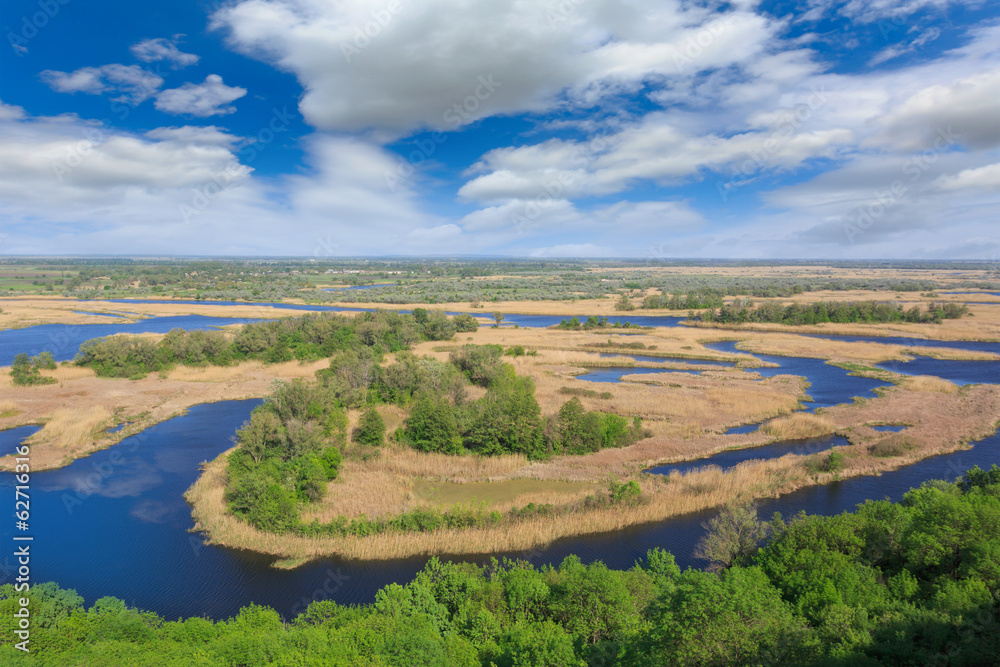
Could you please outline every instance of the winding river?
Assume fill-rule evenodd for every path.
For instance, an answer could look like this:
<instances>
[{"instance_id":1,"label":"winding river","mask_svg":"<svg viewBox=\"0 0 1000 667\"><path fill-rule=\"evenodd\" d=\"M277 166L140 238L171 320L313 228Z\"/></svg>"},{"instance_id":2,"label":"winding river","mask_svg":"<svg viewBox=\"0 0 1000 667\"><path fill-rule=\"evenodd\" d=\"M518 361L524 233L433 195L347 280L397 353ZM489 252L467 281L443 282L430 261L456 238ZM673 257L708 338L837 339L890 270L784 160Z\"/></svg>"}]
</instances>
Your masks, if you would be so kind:
<instances>
[{"instance_id":1,"label":"winding river","mask_svg":"<svg viewBox=\"0 0 1000 667\"><path fill-rule=\"evenodd\" d=\"M169 619L185 616L229 617L250 602L272 606L288 618L301 611L311 599L333 599L343 603L370 603L378 589L392 582L408 582L427 560L421 557L387 561L321 560L291 571L273 569L270 557L204 544L200 535L190 533L192 519L182 494L197 479L200 463L214 458L229 446L229 438L260 400L195 405L186 415L159 424L62 469L33 473L31 485L34 581L53 580L82 594L89 604L105 594L121 598L130 605L152 610ZM876 477L861 477L804 489L758 504L763 518L780 511L786 518L800 511L827 515L842 512L869 498L898 500L906 490L928 479L953 479L973 465L1000 463L1000 434L994 434L966 450L931 458ZM661 547L673 552L681 566L701 566L690 554L704 532L701 524L716 513L709 510L609 533L561 539L541 549L497 555L529 559L533 564L558 563L569 554L577 554L586 562L602 560L611 567L628 568L650 548ZM209 327L249 320L186 316L178 318L152 318L131 324L52 325L0 332L4 358L19 350L35 354L47 348L61 359L72 358L81 341L119 331L167 331L176 327ZM816 359L755 355L782 367L755 369L763 374L789 373L806 376L812 384L808 409L850 401L852 396L865 396L886 383L856 377ZM713 464L728 468L748 459L821 451L843 443L832 437L774 444L750 450L728 450L704 459L665 466L664 472ZM1000 381L999 362L940 362L940 376L992 382ZM38 427L25 427L0 432L0 447L7 452ZM11 578L11 556L0 557L0 581ZM13 497L13 475L1 473L4 497ZM528 317L521 326L547 326L542 315ZM712 344L718 351L735 352L735 342ZM4 522L1 539L10 540L10 522ZM456 560L485 561L490 556L456 557ZM632 323L644 323L641 317L628 317ZM902 366L929 360L923 356ZM295 310L322 310L327 308L299 307Z\"/></svg>"}]
</instances>

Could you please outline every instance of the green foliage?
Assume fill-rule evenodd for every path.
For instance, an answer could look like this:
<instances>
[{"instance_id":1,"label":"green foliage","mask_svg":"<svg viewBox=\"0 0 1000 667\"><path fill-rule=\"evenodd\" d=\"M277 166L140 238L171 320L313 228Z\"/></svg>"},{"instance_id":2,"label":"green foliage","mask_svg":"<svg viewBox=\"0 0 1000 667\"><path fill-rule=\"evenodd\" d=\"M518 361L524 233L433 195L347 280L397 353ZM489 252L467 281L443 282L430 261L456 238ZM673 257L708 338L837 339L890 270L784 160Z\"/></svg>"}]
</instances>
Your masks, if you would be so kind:
<instances>
[{"instance_id":1,"label":"green foliage","mask_svg":"<svg viewBox=\"0 0 1000 667\"><path fill-rule=\"evenodd\" d=\"M772 520L774 535L759 550L743 549L744 555L722 571L679 570L671 553L656 548L631 570L614 570L570 556L554 567L507 560L480 565L430 560L411 582L389 585L378 591L373 604L347 607L328 600L311 603L295 620L285 624L274 610L251 603L228 621L191 618L168 622L109 597L98 599L88 610L76 593L43 583L21 593L9 584L0 587L0 663L33 662L17 654L14 613L26 596L32 619L32 658L41 665L119 664L136 666L293 665L497 665L622 665L626 667L732 665L862 665L866 667L942 664L993 665L1000 649L1000 612L1000 491L996 466L989 471L971 470L956 484L930 482L905 494L903 502L869 501L853 512L830 517L800 515L787 522ZM467 507L444 512L415 511L390 523L425 531L448 525L492 525L496 519ZM386 522L356 520L343 534L370 534L389 529ZM280 502L279 494L266 485L260 494L264 505Z\"/></svg>"},{"instance_id":2,"label":"green foliage","mask_svg":"<svg viewBox=\"0 0 1000 667\"><path fill-rule=\"evenodd\" d=\"M953 303L942 304L930 303L922 314L917 305L906 311L897 303L871 301L849 302L819 302L811 304L795 303L786 306L780 301L766 301L754 309L750 299L738 299L732 304L724 304L717 310L709 310L693 318L704 321L726 323L763 322L791 325L807 325L831 322L842 323L864 322L869 323L898 322L932 322L939 323L945 319L958 319L969 313L967 306Z\"/></svg>"},{"instance_id":3,"label":"green foliage","mask_svg":"<svg viewBox=\"0 0 1000 667\"><path fill-rule=\"evenodd\" d=\"M57 382L57 379L40 375L40 369L55 369L56 365L50 352L43 352L37 356L31 358L25 353L16 354L11 367L11 377L14 385L23 386L52 384Z\"/></svg>"},{"instance_id":4,"label":"green foliage","mask_svg":"<svg viewBox=\"0 0 1000 667\"><path fill-rule=\"evenodd\" d=\"M436 451L447 453L457 453L461 451L461 439L453 408L444 398L430 392L421 392L405 422L402 436L404 441L414 448L427 452Z\"/></svg>"},{"instance_id":5,"label":"green foliage","mask_svg":"<svg viewBox=\"0 0 1000 667\"><path fill-rule=\"evenodd\" d=\"M452 320L456 328L456 331L462 333L469 333L477 331L479 327L479 321L474 316L465 313L461 313L454 316Z\"/></svg>"},{"instance_id":6,"label":"green foliage","mask_svg":"<svg viewBox=\"0 0 1000 667\"><path fill-rule=\"evenodd\" d=\"M477 345L467 344L449 352L449 362L459 369L468 379L472 383L479 386L488 387L504 366L501 360L503 349L501 345Z\"/></svg>"},{"instance_id":7,"label":"green foliage","mask_svg":"<svg viewBox=\"0 0 1000 667\"><path fill-rule=\"evenodd\" d=\"M483 455L494 455L506 453L521 453L533 459L542 455L541 440L541 419L540 408L535 398L535 386L530 377L518 377L511 366L502 364L492 381L486 394L479 403L477 415L466 438L468 447Z\"/></svg>"},{"instance_id":8,"label":"green foliage","mask_svg":"<svg viewBox=\"0 0 1000 667\"><path fill-rule=\"evenodd\" d=\"M380 446L384 444L386 429L384 421L379 412L373 407L369 407L362 414L356 427L352 433L352 439L358 443L371 446Z\"/></svg>"}]
</instances>

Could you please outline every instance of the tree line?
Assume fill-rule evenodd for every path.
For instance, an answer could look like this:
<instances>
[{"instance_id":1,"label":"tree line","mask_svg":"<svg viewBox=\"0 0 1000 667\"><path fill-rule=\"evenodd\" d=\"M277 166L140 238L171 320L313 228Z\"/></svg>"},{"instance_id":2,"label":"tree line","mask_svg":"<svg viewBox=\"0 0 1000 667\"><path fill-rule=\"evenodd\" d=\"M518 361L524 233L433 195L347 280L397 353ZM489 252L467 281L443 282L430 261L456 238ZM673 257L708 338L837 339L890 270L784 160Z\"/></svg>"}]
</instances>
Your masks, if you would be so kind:
<instances>
[{"instance_id":1,"label":"tree line","mask_svg":"<svg viewBox=\"0 0 1000 667\"><path fill-rule=\"evenodd\" d=\"M895 322L940 323L945 319L958 319L970 313L966 305L954 303L929 303L924 311L917 304L905 310L901 304L873 301L828 302L784 304L780 301L766 301L755 307L751 299L738 299L733 303L699 313L689 313L689 319L708 322L725 323L744 323L751 322L793 325L807 325L831 322L838 323L878 323Z\"/></svg>"},{"instance_id":2,"label":"tree line","mask_svg":"<svg viewBox=\"0 0 1000 667\"><path fill-rule=\"evenodd\" d=\"M275 610L250 603L231 619L215 621L198 616L170 621L111 597L100 598L87 608L79 595L49 582L18 593L10 583L0 587L0 659L18 664L67 667L98 664L163 667L316 665L335 666L561 667L610 664L632 666L815 665L900 666L993 664L1000 653L1000 531L1000 467L970 470L957 483L929 482L906 493L901 502L867 501L852 512L830 517L805 515L761 522L752 510L728 510L711 522L699 553L715 558L713 569L679 569L671 553L654 548L630 569L618 570L571 556L554 566L495 559L481 565L430 560L412 581L382 587L371 604L345 606L328 599L316 600L294 618L283 619ZM31 655L25 656L15 649L17 621L13 614L27 597L32 620Z\"/></svg>"}]
</instances>

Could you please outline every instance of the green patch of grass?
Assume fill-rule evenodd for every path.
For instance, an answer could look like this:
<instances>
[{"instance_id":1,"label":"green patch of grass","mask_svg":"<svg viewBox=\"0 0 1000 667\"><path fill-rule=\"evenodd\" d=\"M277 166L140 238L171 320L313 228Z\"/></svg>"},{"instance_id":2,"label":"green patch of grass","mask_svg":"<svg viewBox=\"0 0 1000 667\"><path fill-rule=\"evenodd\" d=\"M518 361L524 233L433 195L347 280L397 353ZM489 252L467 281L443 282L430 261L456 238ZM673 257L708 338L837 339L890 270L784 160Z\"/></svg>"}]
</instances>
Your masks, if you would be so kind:
<instances>
[{"instance_id":1,"label":"green patch of grass","mask_svg":"<svg viewBox=\"0 0 1000 667\"><path fill-rule=\"evenodd\" d=\"M583 388L560 387L558 393L565 395L578 396L592 398L609 399L613 397L612 393L608 391L599 392L594 390Z\"/></svg>"}]
</instances>

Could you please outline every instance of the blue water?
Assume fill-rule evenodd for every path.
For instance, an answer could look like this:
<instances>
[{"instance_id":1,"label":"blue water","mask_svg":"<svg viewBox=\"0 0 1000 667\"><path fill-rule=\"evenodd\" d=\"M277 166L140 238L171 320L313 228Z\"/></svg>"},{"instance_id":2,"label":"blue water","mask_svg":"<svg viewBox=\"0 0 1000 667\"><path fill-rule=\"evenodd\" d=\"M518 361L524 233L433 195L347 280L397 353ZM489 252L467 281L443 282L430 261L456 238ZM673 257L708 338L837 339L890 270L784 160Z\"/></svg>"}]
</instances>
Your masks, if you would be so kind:
<instances>
[{"instance_id":1,"label":"blue water","mask_svg":"<svg viewBox=\"0 0 1000 667\"><path fill-rule=\"evenodd\" d=\"M1000 296L1000 292L984 291L950 291L946 292L939 292L940 294L959 295L985 295Z\"/></svg>"},{"instance_id":2,"label":"blue water","mask_svg":"<svg viewBox=\"0 0 1000 667\"><path fill-rule=\"evenodd\" d=\"M166 333L175 328L190 330L210 328L234 324L241 324L259 320L243 318L212 317L197 315L181 315L183 316L155 317L127 323L91 324L49 324L0 331L0 365L10 365L17 353L24 352L34 356L44 351L51 352L56 361L70 360L76 355L81 344L88 340L118 333Z\"/></svg>"},{"instance_id":3,"label":"blue water","mask_svg":"<svg viewBox=\"0 0 1000 667\"><path fill-rule=\"evenodd\" d=\"M900 432L906 429L908 427L904 425L870 425L869 428L881 432Z\"/></svg>"},{"instance_id":4,"label":"blue water","mask_svg":"<svg viewBox=\"0 0 1000 667\"><path fill-rule=\"evenodd\" d=\"M310 599L330 598L344 604L371 602L377 590L392 582L407 582L427 563L424 557L385 561L322 560L291 571L270 569L271 558L204 544L198 535L187 532L193 523L182 494L197 477L200 462L212 459L231 445L228 439L260 401L232 401L196 406L187 415L164 422L63 469L33 473L31 483L34 581L54 580L84 596L89 605L104 594L116 596L135 606L155 611L170 619L186 616L230 617L249 602L273 606L287 618L301 611ZM788 518L802 509L815 514L836 514L868 498L899 499L904 491L928 479L952 479L974 464L984 467L1000 461L1000 439L995 434L970 450L933 458L883 475L851 479L818 487L810 487L758 504L762 518L778 511ZM701 524L716 513L707 511L603 534L562 539L538 550L495 555L526 559L535 565L558 564L566 555L578 554L585 563L600 560L615 568L628 568L654 546L673 551L681 567L704 565L690 555L704 532ZM0 556L0 581L9 581L11 556ZM0 473L4 496L12 499L12 474ZM10 521L0 526L0 539L10 540ZM488 555L452 559L486 563Z\"/></svg>"},{"instance_id":5,"label":"blue water","mask_svg":"<svg viewBox=\"0 0 1000 667\"><path fill-rule=\"evenodd\" d=\"M634 354L626 352L617 352L613 353L601 353L600 357L612 357L621 356L628 357L639 362L649 362L653 363L666 362L674 362L703 365L708 365L726 367L731 367L735 365L734 362L676 357L669 357L642 355Z\"/></svg>"},{"instance_id":6,"label":"blue water","mask_svg":"<svg viewBox=\"0 0 1000 667\"><path fill-rule=\"evenodd\" d=\"M741 425L729 428L725 432L725 434L744 434L754 432L760 427L763 422L757 423Z\"/></svg>"},{"instance_id":7,"label":"blue water","mask_svg":"<svg viewBox=\"0 0 1000 667\"><path fill-rule=\"evenodd\" d=\"M15 453L16 449L22 442L42 428L41 425L32 424L0 431L0 456L4 456Z\"/></svg>"},{"instance_id":8,"label":"blue water","mask_svg":"<svg viewBox=\"0 0 1000 667\"><path fill-rule=\"evenodd\" d=\"M847 403L851 403L853 397L872 398L876 396L874 389L891 385L890 383L858 376L851 376L848 371L828 364L823 360L800 357L789 357L759 354L752 355L764 361L778 364L780 367L767 367L748 369L759 373L764 377L772 377L778 375L795 375L804 377L812 384L806 391L812 401L804 401L807 412L813 412L818 408ZM729 353L742 353L736 347L735 340L705 344L706 348Z\"/></svg>"},{"instance_id":9,"label":"blue water","mask_svg":"<svg viewBox=\"0 0 1000 667\"><path fill-rule=\"evenodd\" d=\"M117 299L111 301L117 303L134 303L161 304L165 303L195 305L240 306L251 305L303 311L348 312L360 312L377 310L373 308L332 306L309 304L292 304L269 302L194 300L167 300ZM556 316L542 315L504 314L503 326L512 326L516 324L520 327L541 328L557 325L565 319L570 319L572 315L560 315ZM679 326L687 317L661 316L609 316L608 320L609 324L628 322L637 326L666 327ZM492 321L492 313L476 314L477 317ZM449 315L457 315L459 311L444 311ZM584 316L577 316L582 322L588 318ZM411 311L399 309L399 312L407 313Z\"/></svg>"},{"instance_id":10,"label":"blue water","mask_svg":"<svg viewBox=\"0 0 1000 667\"><path fill-rule=\"evenodd\" d=\"M995 384L1000 382L1000 361L976 361L942 360L920 356L910 361L893 361L876 364L879 368L906 375L933 375L950 381L959 385L983 383L984 384Z\"/></svg>"},{"instance_id":11,"label":"blue water","mask_svg":"<svg viewBox=\"0 0 1000 667\"><path fill-rule=\"evenodd\" d=\"M669 372L686 373L696 375L700 375L703 371L695 370L685 370L669 368L620 367L609 367L599 368L595 367L585 374L575 376L575 378L581 380L589 382L608 383L615 383L620 382L622 377L626 375L632 375L653 374Z\"/></svg>"},{"instance_id":12,"label":"blue water","mask_svg":"<svg viewBox=\"0 0 1000 667\"><path fill-rule=\"evenodd\" d=\"M784 441L761 446L738 449L726 450L707 457L663 465L649 469L647 472L655 474L669 474L674 471L685 473L698 468L713 465L726 470L746 461L775 459L788 454L809 455L828 450L833 447L850 445L844 436L828 435L829 436Z\"/></svg>"},{"instance_id":13,"label":"blue water","mask_svg":"<svg viewBox=\"0 0 1000 667\"><path fill-rule=\"evenodd\" d=\"M949 341L909 337L889 336L859 336L828 334L816 334L806 333L802 335L831 340L838 340L850 342L863 342L902 345L909 347L939 347L991 352L1000 354L1000 342L968 341Z\"/></svg>"},{"instance_id":14,"label":"blue water","mask_svg":"<svg viewBox=\"0 0 1000 667\"><path fill-rule=\"evenodd\" d=\"M85 311L71 311L76 314L96 316L101 316L115 318L120 318L125 316L120 313L101 312Z\"/></svg>"}]
</instances>

